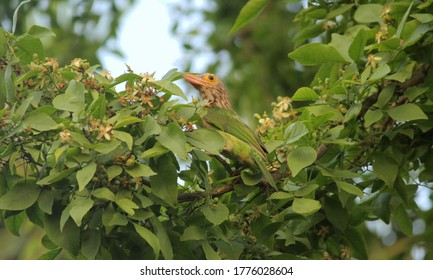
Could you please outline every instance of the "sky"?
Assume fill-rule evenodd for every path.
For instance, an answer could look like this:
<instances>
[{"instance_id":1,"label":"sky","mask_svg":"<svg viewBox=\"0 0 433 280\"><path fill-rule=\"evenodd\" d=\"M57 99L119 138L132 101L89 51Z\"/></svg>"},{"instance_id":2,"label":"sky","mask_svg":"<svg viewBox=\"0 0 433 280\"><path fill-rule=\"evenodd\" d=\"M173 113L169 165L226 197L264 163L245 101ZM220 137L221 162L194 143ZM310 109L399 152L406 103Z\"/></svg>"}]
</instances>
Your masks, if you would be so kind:
<instances>
[{"instance_id":1,"label":"sky","mask_svg":"<svg viewBox=\"0 0 433 280\"><path fill-rule=\"evenodd\" d=\"M156 0L146 0L144 1L137 1L134 6L124 15L119 30L118 37L119 45L125 57L118 57L103 51L99 52L99 56L105 68L110 71L113 77L125 73L126 69L125 63L129 65L135 72L140 73L148 72L152 73L156 71L156 78L160 78L172 68L179 68L181 53L180 45L170 33L170 18L168 6L166 1Z\"/></svg>"}]
</instances>

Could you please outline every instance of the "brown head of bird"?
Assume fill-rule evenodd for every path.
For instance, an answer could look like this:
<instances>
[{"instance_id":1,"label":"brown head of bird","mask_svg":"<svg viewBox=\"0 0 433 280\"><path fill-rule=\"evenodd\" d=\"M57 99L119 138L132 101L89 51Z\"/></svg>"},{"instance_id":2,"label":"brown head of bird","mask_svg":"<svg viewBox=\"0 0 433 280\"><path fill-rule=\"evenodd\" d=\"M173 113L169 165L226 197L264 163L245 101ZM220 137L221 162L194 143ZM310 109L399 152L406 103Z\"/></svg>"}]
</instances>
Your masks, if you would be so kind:
<instances>
[{"instance_id":1,"label":"brown head of bird","mask_svg":"<svg viewBox=\"0 0 433 280\"><path fill-rule=\"evenodd\" d=\"M228 95L224 85L214 74L208 73L201 75L196 75L188 73L183 74L184 79L192 85L200 92L200 96L202 100L206 100L210 107L222 108L227 109L233 110L231 103L230 103Z\"/></svg>"}]
</instances>

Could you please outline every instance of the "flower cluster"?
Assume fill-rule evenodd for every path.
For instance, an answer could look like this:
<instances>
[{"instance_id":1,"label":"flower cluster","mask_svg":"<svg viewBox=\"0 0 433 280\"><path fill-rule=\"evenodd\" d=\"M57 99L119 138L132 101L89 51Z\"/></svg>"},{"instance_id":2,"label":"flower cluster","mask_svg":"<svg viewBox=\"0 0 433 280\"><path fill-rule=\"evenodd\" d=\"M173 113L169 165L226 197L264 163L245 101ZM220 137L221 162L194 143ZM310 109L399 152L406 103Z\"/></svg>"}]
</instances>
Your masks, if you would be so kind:
<instances>
[{"instance_id":1,"label":"flower cluster","mask_svg":"<svg viewBox=\"0 0 433 280\"><path fill-rule=\"evenodd\" d=\"M264 136L273 131L273 129L281 123L286 124L296 116L297 112L293 109L292 105L292 101L290 97L278 97L276 102L271 103L273 107L272 114L272 118L268 116L266 112L261 116L257 114L255 116L258 120L259 124L256 131L260 136Z\"/></svg>"},{"instance_id":2,"label":"flower cluster","mask_svg":"<svg viewBox=\"0 0 433 280\"><path fill-rule=\"evenodd\" d=\"M154 76L148 73L144 73L139 75L143 78L140 80L136 80L133 85L126 85L126 89L124 94L120 95L118 99L119 103L126 107L126 106L130 106L139 105L149 108L154 108L156 104L156 100L158 91L155 87L150 84L155 81Z\"/></svg>"}]
</instances>

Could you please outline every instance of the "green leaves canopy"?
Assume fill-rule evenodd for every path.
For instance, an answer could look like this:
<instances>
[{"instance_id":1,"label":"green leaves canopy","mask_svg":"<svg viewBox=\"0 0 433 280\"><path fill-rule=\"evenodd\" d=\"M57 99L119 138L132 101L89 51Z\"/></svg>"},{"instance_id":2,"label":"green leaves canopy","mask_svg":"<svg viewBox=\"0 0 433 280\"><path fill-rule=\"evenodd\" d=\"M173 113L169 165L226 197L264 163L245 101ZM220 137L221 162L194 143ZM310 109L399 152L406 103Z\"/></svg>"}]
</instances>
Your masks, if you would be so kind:
<instances>
[{"instance_id":1,"label":"green leaves canopy","mask_svg":"<svg viewBox=\"0 0 433 280\"><path fill-rule=\"evenodd\" d=\"M368 258L369 237L364 221L379 220L393 224L397 235L415 235L414 219L429 219L429 213L419 208L414 197L421 183L428 186L433 179L431 173L431 97L428 73L430 58L417 51L430 49L431 17L426 3L417 5L402 1L388 9L386 4L317 3L300 12L296 19L304 27L295 38L299 47L288 53L304 67L318 67L312 83L277 99L268 114L258 115L257 131L269 149L270 172L277 182L277 190L273 189L241 161L226 156L226 144L219 133L203 128L203 117L206 111L202 102L185 103L171 96L186 97L174 83L180 74L171 70L159 82L150 75L125 74L113 79L82 59L73 60L69 65L57 66L53 60L40 58L44 51L37 38L51 34L43 28L35 27L25 36L19 38L0 30L0 54L8 59L2 58L0 100L8 105L0 109L0 186L0 209L7 229L17 236L25 218L43 228L46 234L42 242L48 251L43 258L54 258L64 249L72 258L211 259L238 258L252 259L291 258ZM233 33L262 13L268 1L248 1L233 29ZM39 59L25 54L29 51L36 53ZM123 82L126 86L121 90L117 89Z\"/></svg>"}]
</instances>

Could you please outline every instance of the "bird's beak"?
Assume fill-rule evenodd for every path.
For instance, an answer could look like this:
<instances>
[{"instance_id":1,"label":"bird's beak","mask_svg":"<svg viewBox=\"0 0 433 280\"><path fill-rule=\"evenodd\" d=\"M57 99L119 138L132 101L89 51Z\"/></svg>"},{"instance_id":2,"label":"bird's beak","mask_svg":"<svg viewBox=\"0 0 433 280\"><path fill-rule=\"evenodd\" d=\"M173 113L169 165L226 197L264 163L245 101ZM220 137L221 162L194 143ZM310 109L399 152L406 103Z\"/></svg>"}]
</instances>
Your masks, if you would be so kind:
<instances>
[{"instance_id":1,"label":"bird's beak","mask_svg":"<svg viewBox=\"0 0 433 280\"><path fill-rule=\"evenodd\" d=\"M205 85L205 83L204 79L200 76L188 73L184 73L183 76L184 79L192 85L197 88Z\"/></svg>"}]
</instances>

